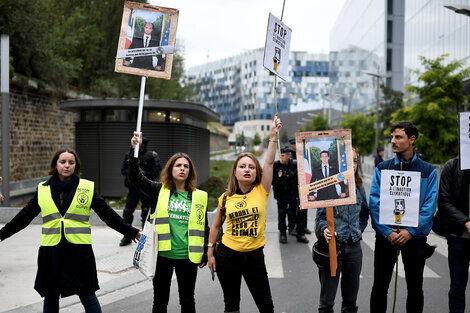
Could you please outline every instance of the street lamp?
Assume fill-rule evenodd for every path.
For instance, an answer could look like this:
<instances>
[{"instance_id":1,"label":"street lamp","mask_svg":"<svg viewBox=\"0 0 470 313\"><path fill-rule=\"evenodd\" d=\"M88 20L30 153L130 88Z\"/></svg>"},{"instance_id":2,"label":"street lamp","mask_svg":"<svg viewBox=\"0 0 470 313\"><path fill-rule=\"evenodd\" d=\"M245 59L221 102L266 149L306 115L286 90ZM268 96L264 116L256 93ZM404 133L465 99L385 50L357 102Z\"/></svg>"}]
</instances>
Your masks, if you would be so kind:
<instances>
[{"instance_id":1,"label":"street lamp","mask_svg":"<svg viewBox=\"0 0 470 313\"><path fill-rule=\"evenodd\" d=\"M379 123L379 118L380 98L380 79L383 78L387 77L390 75L384 73L365 71L367 70L362 70L362 73L377 78L376 95L377 106L376 111L376 120L375 141L375 148L378 148L378 143Z\"/></svg>"},{"instance_id":2,"label":"street lamp","mask_svg":"<svg viewBox=\"0 0 470 313\"><path fill-rule=\"evenodd\" d=\"M468 16L470 16L470 6L454 3L446 3L445 2L444 7L453 11L456 13L461 14Z\"/></svg>"}]
</instances>

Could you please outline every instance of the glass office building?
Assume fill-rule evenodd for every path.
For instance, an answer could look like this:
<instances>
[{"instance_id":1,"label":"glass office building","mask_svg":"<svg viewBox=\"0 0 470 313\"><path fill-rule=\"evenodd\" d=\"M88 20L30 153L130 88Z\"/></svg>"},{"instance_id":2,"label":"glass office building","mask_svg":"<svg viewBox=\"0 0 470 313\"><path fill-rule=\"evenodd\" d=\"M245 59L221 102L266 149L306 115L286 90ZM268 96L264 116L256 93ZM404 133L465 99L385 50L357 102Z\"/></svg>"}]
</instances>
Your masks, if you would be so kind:
<instances>
[{"instance_id":1,"label":"glass office building","mask_svg":"<svg viewBox=\"0 0 470 313\"><path fill-rule=\"evenodd\" d=\"M239 121L260 120L271 120L275 113L274 76L263 67L264 48L259 48L238 55L189 68L188 73L188 82L194 86L196 95L194 101L206 105L220 115L222 124L230 126ZM277 99L277 108L279 113L289 112L307 104L320 105L321 101L327 92L330 74L328 54L312 54L305 52L290 52L289 65L289 77L285 82L278 78Z\"/></svg>"},{"instance_id":2,"label":"glass office building","mask_svg":"<svg viewBox=\"0 0 470 313\"><path fill-rule=\"evenodd\" d=\"M470 66L470 17L455 12L444 7L448 1L440 0L415 0L411 1L406 1L405 20L405 83L410 84L416 83L417 76L410 73L410 70L424 70L418 56L434 59L444 54L449 54L448 60L457 60L466 62L466 66ZM470 1L454 0L451 3L458 4L470 5Z\"/></svg>"},{"instance_id":3,"label":"glass office building","mask_svg":"<svg viewBox=\"0 0 470 313\"><path fill-rule=\"evenodd\" d=\"M404 34L404 0L348 0L343 7L330 33L330 68L331 80L335 93L340 94L348 99L351 110L367 111L376 105L377 80L376 76L380 76L381 82L397 90L403 90L403 56Z\"/></svg>"}]
</instances>

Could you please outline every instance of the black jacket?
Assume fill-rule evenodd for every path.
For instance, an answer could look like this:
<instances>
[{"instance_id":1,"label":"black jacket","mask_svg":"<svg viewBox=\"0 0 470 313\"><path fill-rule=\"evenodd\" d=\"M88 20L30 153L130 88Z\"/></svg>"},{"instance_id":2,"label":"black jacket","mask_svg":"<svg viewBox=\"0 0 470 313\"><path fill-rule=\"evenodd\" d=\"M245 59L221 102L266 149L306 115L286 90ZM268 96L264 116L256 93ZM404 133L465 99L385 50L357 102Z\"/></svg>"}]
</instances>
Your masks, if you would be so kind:
<instances>
[{"instance_id":1,"label":"black jacket","mask_svg":"<svg viewBox=\"0 0 470 313\"><path fill-rule=\"evenodd\" d=\"M42 296L59 294L64 297L76 294L86 295L94 293L99 288L94 254L92 249L92 245L82 244L73 244L64 239L63 231L60 243L55 246L40 246L38 256L38 269L34 289ZM95 190L92 198L91 207L97 214L108 226L121 233L128 238L135 238L139 230L124 222L120 216L115 212ZM8 223L0 230L0 240L4 240L26 227L41 211L38 201L37 189L35 195L21 211ZM63 205L54 201L61 214L64 215L71 203L78 185L78 178L75 183L70 188L70 192L64 193ZM42 184L50 185L51 179L50 179ZM53 199L55 200L54 191L51 185Z\"/></svg>"},{"instance_id":2,"label":"black jacket","mask_svg":"<svg viewBox=\"0 0 470 313\"><path fill-rule=\"evenodd\" d=\"M273 169L273 178L272 182L274 194L274 198L276 199L280 196L284 195L289 196L293 195L298 196L298 186L297 165L297 161L290 159L289 160L288 164L284 165L279 161L274 162Z\"/></svg>"},{"instance_id":3,"label":"black jacket","mask_svg":"<svg viewBox=\"0 0 470 313\"><path fill-rule=\"evenodd\" d=\"M438 199L438 208L434 220L433 231L440 235L445 236L451 234L459 236L466 230L465 223L470 221L469 214L469 193L470 171L461 171L459 167L459 157L456 157L446 162L441 172Z\"/></svg>"},{"instance_id":4,"label":"black jacket","mask_svg":"<svg viewBox=\"0 0 470 313\"><path fill-rule=\"evenodd\" d=\"M151 180L155 181L158 180L161 172L161 168L160 161L158 154L154 151L148 151L145 147L143 151L139 151L139 166L143 172L144 176ZM125 178L125 187L129 188L133 187L129 182L127 175L128 175L128 166L129 154L126 154L121 168L121 173ZM129 155L133 155L134 151L132 148L132 153Z\"/></svg>"}]
</instances>

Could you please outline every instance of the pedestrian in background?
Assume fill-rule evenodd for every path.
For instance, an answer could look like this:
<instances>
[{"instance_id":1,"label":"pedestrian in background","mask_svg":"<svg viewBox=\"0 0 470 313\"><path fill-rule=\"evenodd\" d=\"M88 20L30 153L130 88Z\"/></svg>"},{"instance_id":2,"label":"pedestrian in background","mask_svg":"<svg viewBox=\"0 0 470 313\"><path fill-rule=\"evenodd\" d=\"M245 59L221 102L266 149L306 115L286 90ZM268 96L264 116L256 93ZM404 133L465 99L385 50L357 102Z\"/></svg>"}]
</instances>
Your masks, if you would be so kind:
<instances>
[{"instance_id":1,"label":"pedestrian in background","mask_svg":"<svg viewBox=\"0 0 470 313\"><path fill-rule=\"evenodd\" d=\"M183 153L175 153L167 162L161 174L160 182L153 181L144 176L139 166L140 162L139 158L130 157L128 177L131 184L138 188L151 199L151 212L150 219L156 218L155 227L158 233L158 255L155 275L153 279L154 294L153 313L166 313L170 295L170 290L173 272L176 272L180 304L182 313L191 313L196 312L194 295L197 273L197 269L205 266L207 262L207 240L209 233L209 227L207 223L207 192L195 188L197 180L196 170L192 161L188 155ZM134 132L131 143L133 149L139 141L140 133ZM128 155L133 155L131 150Z\"/></svg>"},{"instance_id":2,"label":"pedestrian in background","mask_svg":"<svg viewBox=\"0 0 470 313\"><path fill-rule=\"evenodd\" d=\"M140 200L141 204L141 214L142 228L150 208L150 199L137 188L130 183L127 177L128 171L128 164L129 154L126 154L121 169L121 173L125 178L125 185L128 189L125 207L123 211L123 220L128 224L132 225L135 210ZM139 145L139 165L144 176L151 180L156 181L158 180L161 170L159 155L154 151L148 151L147 147L150 140L146 137L142 137L142 145ZM128 245L132 242L131 238L123 237L120 243L120 246L124 246Z\"/></svg>"},{"instance_id":3,"label":"pedestrian in background","mask_svg":"<svg viewBox=\"0 0 470 313\"><path fill-rule=\"evenodd\" d=\"M311 234L311 232L307 225L308 225L308 210L304 210L300 209L300 206L298 206L297 211L297 227L303 229L303 234L307 234L307 235ZM289 140L291 153L291 158L292 160L297 161L296 148L296 142L295 138L293 138ZM297 231L295 229L293 233L292 231L292 235L296 236L297 235ZM298 198L297 201L300 205L300 202Z\"/></svg>"},{"instance_id":4,"label":"pedestrian in background","mask_svg":"<svg viewBox=\"0 0 470 313\"><path fill-rule=\"evenodd\" d=\"M459 165L459 157L456 157L446 162L441 172L440 179L438 201L438 209L434 221L433 230L438 234L446 237L448 246L448 263L450 274L450 288L448 293L449 309L449 313L465 312L466 286L467 286L470 257L470 231L469 202L470 170L461 171Z\"/></svg>"},{"instance_id":5,"label":"pedestrian in background","mask_svg":"<svg viewBox=\"0 0 470 313\"><path fill-rule=\"evenodd\" d=\"M377 154L374 161L375 165L375 167L378 167L376 166L385 160L383 158L384 154L384 148L377 148L376 152Z\"/></svg>"},{"instance_id":6,"label":"pedestrian in background","mask_svg":"<svg viewBox=\"0 0 470 313\"><path fill-rule=\"evenodd\" d=\"M122 219L104 200L96 191L93 182L80 178L81 163L75 151L69 147L58 150L52 158L49 173L51 177L47 180L39 183L34 196L22 210L8 223L0 231L0 240L2 241L28 226L37 215L41 212L43 222L41 240L38 257L38 270L34 287L44 300L43 313L59 312L59 298L78 294L86 312L101 312L101 308L95 293L99 288L94 254L92 248L91 226L89 222L90 212L92 208L100 218L110 227L130 238L140 239L139 230L126 223Z\"/></svg>"},{"instance_id":7,"label":"pedestrian in background","mask_svg":"<svg viewBox=\"0 0 470 313\"><path fill-rule=\"evenodd\" d=\"M291 151L289 147L285 147L281 149L280 160L274 162L273 169L273 178L272 182L274 197L277 201L278 211L278 221L279 239L280 243L285 244L287 243L287 228L289 229L289 233L296 229L297 242L308 243L308 239L305 237L304 232L303 222L298 214L299 207L298 198L299 198L298 189L297 161L290 159ZM289 223L286 226L286 216Z\"/></svg>"},{"instance_id":8,"label":"pedestrian in background","mask_svg":"<svg viewBox=\"0 0 470 313\"><path fill-rule=\"evenodd\" d=\"M360 275L362 267L362 249L360 243L364 231L367 226L369 215L369 210L362 178L358 169L358 157L356 151L353 150L354 171L355 175L356 195L356 204L339 206L334 207L334 216L335 234L337 245L339 249L336 276L331 277L329 265L325 266L318 264L318 270L321 287L320 296L320 301L318 312L323 313L327 313L334 312L333 308L340 278L341 280L341 291L342 297L341 312L347 313L358 312L358 307L356 303L360 280ZM321 234L327 241L331 240L333 236L327 227L326 212L326 208L319 208L317 212L316 224L317 232Z\"/></svg>"},{"instance_id":9,"label":"pedestrian in background","mask_svg":"<svg viewBox=\"0 0 470 313\"><path fill-rule=\"evenodd\" d=\"M240 295L241 281L242 275L248 287L260 312L274 312L274 307L264 257L263 249L266 243L265 235L267 203L273 175L273 167L276 150L277 136L282 126L280 119L275 116L270 129L269 142L264 164L262 169L255 156L250 153L243 153L238 156L233 165L231 175L226 193L219 198L219 205L210 231L208 257L208 264L211 271L217 273L224 294L225 312L239 312L240 306ZM226 216L227 226L216 256L214 256L214 245Z\"/></svg>"}]
</instances>

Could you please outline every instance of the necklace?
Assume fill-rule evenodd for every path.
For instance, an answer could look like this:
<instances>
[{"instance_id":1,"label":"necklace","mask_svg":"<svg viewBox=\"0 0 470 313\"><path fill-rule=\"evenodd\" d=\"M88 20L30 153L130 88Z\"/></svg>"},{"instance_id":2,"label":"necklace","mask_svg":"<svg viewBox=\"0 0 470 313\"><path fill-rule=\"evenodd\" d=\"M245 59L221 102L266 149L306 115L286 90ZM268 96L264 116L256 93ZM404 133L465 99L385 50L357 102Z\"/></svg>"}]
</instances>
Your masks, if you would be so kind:
<instances>
[{"instance_id":1,"label":"necklace","mask_svg":"<svg viewBox=\"0 0 470 313\"><path fill-rule=\"evenodd\" d=\"M247 192L243 193L244 197L243 196L244 201L247 197L247 193L252 192L250 191L254 188L253 187L252 185Z\"/></svg>"}]
</instances>

